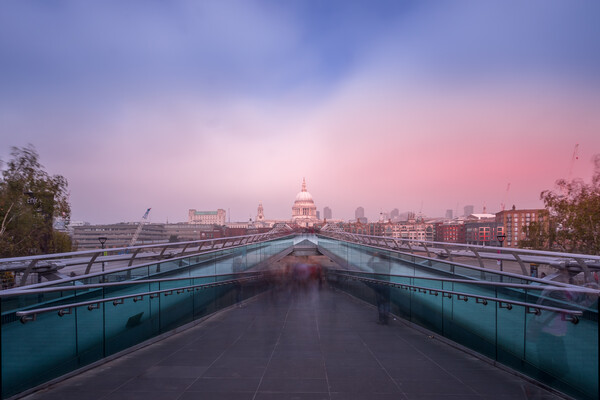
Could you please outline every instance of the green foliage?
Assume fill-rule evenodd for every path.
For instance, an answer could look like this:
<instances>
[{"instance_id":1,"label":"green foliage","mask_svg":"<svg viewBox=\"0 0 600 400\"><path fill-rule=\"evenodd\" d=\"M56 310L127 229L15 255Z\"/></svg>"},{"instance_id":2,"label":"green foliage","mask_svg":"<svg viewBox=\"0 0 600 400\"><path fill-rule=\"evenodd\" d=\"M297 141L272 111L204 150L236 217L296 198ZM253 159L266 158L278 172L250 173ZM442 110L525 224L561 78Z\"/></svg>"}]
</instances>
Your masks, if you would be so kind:
<instances>
[{"instance_id":1,"label":"green foliage","mask_svg":"<svg viewBox=\"0 0 600 400\"><path fill-rule=\"evenodd\" d=\"M32 145L23 148L13 147L11 153L12 159L7 163L0 179L0 257L12 257L68 251L72 248L70 238L64 234L53 230L53 222L55 218L61 218L68 222L70 218L70 206L68 200L68 182L62 175L49 175L39 161L39 155Z\"/></svg>"},{"instance_id":2,"label":"green foliage","mask_svg":"<svg viewBox=\"0 0 600 400\"><path fill-rule=\"evenodd\" d=\"M532 243L522 243L528 247L537 248L542 243L548 248L565 252L575 252L596 255L600 254L600 155L595 155L594 160L594 172L591 185L579 180L568 181L560 180L556 182L557 191L543 191L540 196L544 203L549 216L549 224L544 226L538 225L530 226L528 232Z\"/></svg>"},{"instance_id":3,"label":"green foliage","mask_svg":"<svg viewBox=\"0 0 600 400\"><path fill-rule=\"evenodd\" d=\"M549 237L548 220L548 211L546 210L542 215L540 220L531 222L528 226L523 226L523 231L527 236L527 238L520 241L518 246L522 248L544 250L548 250L550 241Z\"/></svg>"}]
</instances>

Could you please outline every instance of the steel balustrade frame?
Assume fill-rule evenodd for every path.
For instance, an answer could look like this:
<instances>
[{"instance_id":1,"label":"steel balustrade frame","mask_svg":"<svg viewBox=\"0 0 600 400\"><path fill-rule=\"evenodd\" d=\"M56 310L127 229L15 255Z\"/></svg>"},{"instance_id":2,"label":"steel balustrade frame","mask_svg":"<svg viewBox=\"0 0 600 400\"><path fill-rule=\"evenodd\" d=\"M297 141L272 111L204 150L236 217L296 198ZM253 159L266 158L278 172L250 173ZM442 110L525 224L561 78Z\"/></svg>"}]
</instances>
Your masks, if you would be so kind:
<instances>
[{"instance_id":1,"label":"steel balustrade frame","mask_svg":"<svg viewBox=\"0 0 600 400\"><path fill-rule=\"evenodd\" d=\"M482 272L495 274L542 284L547 285L551 282L551 286L571 287L575 286L566 283L551 281L546 281L539 278L533 278L527 275L526 276L507 272L499 271L487 268L483 268L473 265L465 264L457 262L441 260L420 255L409 254L398 250L376 247L365 244L350 242L346 241L346 243L355 244L359 244L363 246L368 246L379 251L391 251L398 254L409 255L412 257L417 257L429 261L439 263L444 263L450 265ZM339 256L327 249L319 245L318 250L323 254L332 259L339 259ZM363 271L358 268L356 272L362 272L367 273L367 271ZM473 282L481 282L477 280L473 280ZM335 238L334 238L334 240L340 240Z\"/></svg>"},{"instance_id":2,"label":"steel balustrade frame","mask_svg":"<svg viewBox=\"0 0 600 400\"><path fill-rule=\"evenodd\" d=\"M178 247L183 246L183 251L175 258L168 259L179 259L186 256L193 256L199 254L206 254L215 247L216 242L238 239L240 243L247 244L261 243L277 239L281 239L294 236L294 234L289 232L279 232L271 233L267 232L262 234L237 236L224 238L210 239L172 243L165 243L137 246L90 250L42 255L21 257L4 258L0 260L0 265L18 262L29 262L17 286L21 287L25 286L26 280L32 272L36 264L41 261L46 261L48 262L69 260L79 256L90 256L91 258L87 261L73 262L70 266L87 265L84 275L89 275L93 263L123 261L129 260L127 267L133 267L134 260L155 259L154 262L146 264L147 265L156 263L161 261L166 251L170 247ZM108 260L100 256L104 253L115 253L134 250L130 258L128 253L125 257L117 259L112 258ZM160 254L154 254L142 257L136 257L143 249L161 249ZM185 253L188 247L194 245L199 245L198 250L194 252ZM236 247L234 240L229 247L221 246L218 250L223 250ZM214 243L209 251L203 251L203 246L209 243ZM55 281L41 283L44 284L50 284ZM141 267L141 263L134 266ZM9 267L4 270L10 270Z\"/></svg>"},{"instance_id":3,"label":"steel balustrade frame","mask_svg":"<svg viewBox=\"0 0 600 400\"><path fill-rule=\"evenodd\" d=\"M421 241L408 239L394 238L404 243L409 248L410 254L414 256L415 249L409 244L412 243L435 245L447 255L449 261L458 266L470 268L480 268L486 271L491 272L501 273L505 275L511 273L496 271L492 269L459 263L453 261L453 257L457 256L470 257L477 257L476 252L489 252L498 250L502 250L502 254L512 256L513 260L505 260L517 262L522 269L523 275L512 275L536 281L528 276L525 265L526 262L534 262L540 264L546 264L557 269L561 265L571 261L575 262L580 266L585 278L586 282L589 282L591 276L590 269L585 261L592 261L600 263L600 256L571 253L566 253L520 249L510 249L498 247L470 245L456 243L436 242ZM353 234L345 232L334 232L328 231L317 235L325 238L343 241L368 246L373 246L366 241L372 237L377 236ZM451 252L450 247L458 247L470 251L473 255L464 254L458 255ZM528 261L522 257L550 257L554 260L539 260L537 259ZM378 249L395 251L405 254L407 254L397 249L381 247ZM497 254L492 255L485 257L479 254L479 258L493 259L497 258ZM418 257L435 261L439 260L426 256L420 256ZM421 250L430 253L431 247ZM432 252L438 256L439 253Z\"/></svg>"}]
</instances>

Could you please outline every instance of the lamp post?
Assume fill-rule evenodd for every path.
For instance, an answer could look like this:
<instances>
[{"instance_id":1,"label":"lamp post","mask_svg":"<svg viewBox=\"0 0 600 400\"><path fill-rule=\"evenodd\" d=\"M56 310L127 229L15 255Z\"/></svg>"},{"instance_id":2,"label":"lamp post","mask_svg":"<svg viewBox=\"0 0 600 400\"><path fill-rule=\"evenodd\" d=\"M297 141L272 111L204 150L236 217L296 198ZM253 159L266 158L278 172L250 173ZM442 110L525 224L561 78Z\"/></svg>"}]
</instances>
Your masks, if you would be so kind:
<instances>
[{"instance_id":1,"label":"lamp post","mask_svg":"<svg viewBox=\"0 0 600 400\"><path fill-rule=\"evenodd\" d=\"M102 250L103 249L105 248L105 244L107 240L107 237L99 237L98 240L100 242ZM104 270L105 264L103 260L102 265L102 272L104 272ZM103 251L103 256L105 255Z\"/></svg>"},{"instance_id":2,"label":"lamp post","mask_svg":"<svg viewBox=\"0 0 600 400\"><path fill-rule=\"evenodd\" d=\"M498 233L497 238L500 243L500 248L504 247L503 246L503 243L506 237L507 236L503 234L499 234ZM503 265L501 257L499 260L500 271L503 271ZM498 250L498 254L500 254L502 250Z\"/></svg>"}]
</instances>

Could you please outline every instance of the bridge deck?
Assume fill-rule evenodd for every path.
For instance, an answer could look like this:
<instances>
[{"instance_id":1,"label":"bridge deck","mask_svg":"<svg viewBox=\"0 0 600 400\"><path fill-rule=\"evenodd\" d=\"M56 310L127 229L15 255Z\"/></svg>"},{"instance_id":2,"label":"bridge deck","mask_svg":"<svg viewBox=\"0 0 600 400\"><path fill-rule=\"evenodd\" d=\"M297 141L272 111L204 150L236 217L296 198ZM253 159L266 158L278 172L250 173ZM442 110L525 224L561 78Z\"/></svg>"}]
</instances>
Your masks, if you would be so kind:
<instances>
[{"instance_id":1,"label":"bridge deck","mask_svg":"<svg viewBox=\"0 0 600 400\"><path fill-rule=\"evenodd\" d=\"M462 399L557 399L553 395L527 382L434 339L398 321L393 321L387 326L377 325L377 310L343 294L327 289L320 290L313 290L263 295L246 303L243 308L234 308L223 312L192 328L59 383L52 387L32 395L28 399L62 400L173 399L321 399Z\"/></svg>"}]
</instances>

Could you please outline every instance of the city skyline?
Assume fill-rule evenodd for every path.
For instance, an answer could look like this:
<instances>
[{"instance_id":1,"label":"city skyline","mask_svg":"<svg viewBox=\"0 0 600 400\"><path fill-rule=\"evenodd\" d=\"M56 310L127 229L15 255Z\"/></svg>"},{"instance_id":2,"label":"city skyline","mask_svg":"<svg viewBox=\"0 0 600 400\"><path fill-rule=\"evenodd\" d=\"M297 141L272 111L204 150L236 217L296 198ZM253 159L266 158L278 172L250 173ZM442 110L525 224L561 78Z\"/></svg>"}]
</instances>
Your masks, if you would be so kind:
<instances>
[{"instance_id":1,"label":"city skyline","mask_svg":"<svg viewBox=\"0 0 600 400\"><path fill-rule=\"evenodd\" d=\"M304 176L319 211L329 205L336 219L350 220L360 205L370 221L395 208L440 217L450 208L459 216L465 205L473 205L475 212L500 212L502 203L522 209L542 207L539 192L553 188L559 178L591 178L593 154L600 153L600 42L600 2L561 3L502 1L479 3L413 1L372 4L336 1L325 3L256 1L143 3L110 1L94 4L71 1L48 4L26 1L0 3L0 160L9 161L10 147L34 144L48 173L62 175L68 179L73 220L103 223L139 220L147 208L152 207L151 222L185 221L189 209L207 210L226 209L232 222L255 218L258 203L262 200L266 219L291 219L292 206ZM572 161L576 144L578 159Z\"/></svg>"}]
</instances>

